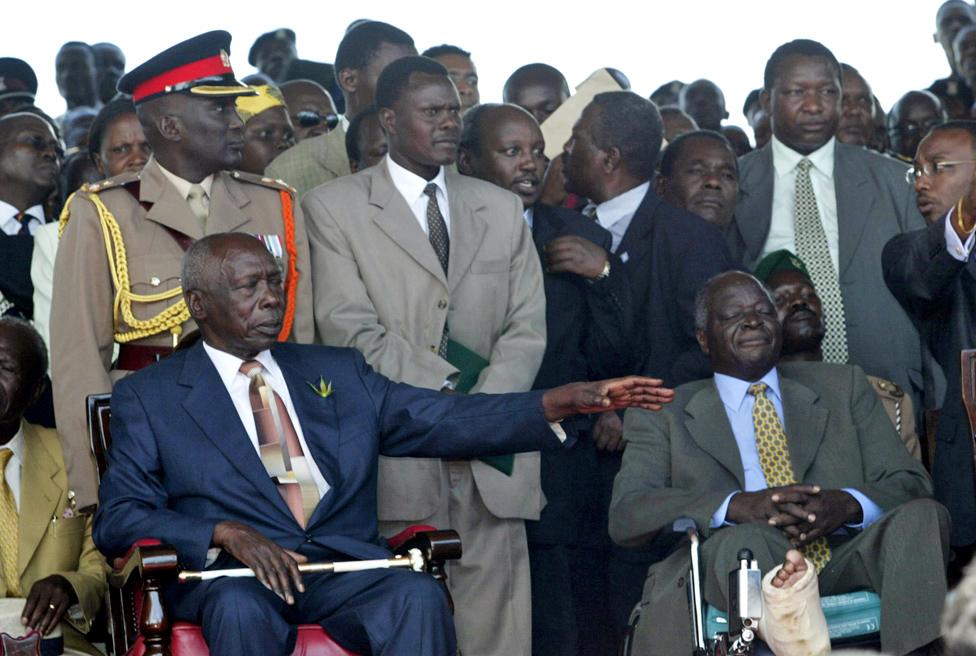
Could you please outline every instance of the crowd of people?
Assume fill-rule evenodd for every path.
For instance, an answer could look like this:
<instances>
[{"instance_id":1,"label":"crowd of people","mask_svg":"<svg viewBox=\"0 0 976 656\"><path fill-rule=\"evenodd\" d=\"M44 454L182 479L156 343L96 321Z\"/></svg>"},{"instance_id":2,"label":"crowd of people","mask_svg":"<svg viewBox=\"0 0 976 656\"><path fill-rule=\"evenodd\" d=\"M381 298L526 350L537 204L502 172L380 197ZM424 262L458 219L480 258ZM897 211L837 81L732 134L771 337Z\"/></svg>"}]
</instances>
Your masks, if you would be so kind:
<instances>
[{"instance_id":1,"label":"crowd of people","mask_svg":"<svg viewBox=\"0 0 976 656\"><path fill-rule=\"evenodd\" d=\"M255 578L216 578L166 591L172 618L195 622L213 654L291 654L302 623L316 623L353 653L582 656L615 654L626 634L633 654L690 654L693 634L685 584L690 561L685 519L702 535L703 598L718 609L728 609L727 576L746 547L777 588L830 595L868 589L880 595L879 647L888 654L976 653L976 632L963 583L942 626L945 601L976 549L976 457L963 394L962 350L976 347L976 95L976 6L949 0L937 10L935 39L945 51L949 74L926 89L908 90L886 113L863 75L816 40L795 39L776 48L741 112L754 138L730 122L722 90L709 79L666 82L646 98L632 90L623 71L606 68L575 88L549 63L527 63L508 76L500 103L481 103L473 53L446 43L420 51L409 34L383 21L356 20L341 38L332 64L300 59L292 29L269 31L254 42L247 60L258 71L239 80L230 66L231 35L218 30L187 39L131 69L115 44L68 42L57 52L57 87L67 106L57 118L35 106L36 74L21 58L0 58L0 599L29 633L61 640L66 653L99 653L89 632L105 596L107 564L145 537L172 544L187 569L252 568ZM418 523L459 531L464 557L447 564L446 590L425 575L393 570L302 576L298 563L386 557L388 538ZM112 443L108 469L99 480L91 452L86 398L112 392ZM775 653L793 655L797 640L760 628Z\"/></svg>"}]
</instances>

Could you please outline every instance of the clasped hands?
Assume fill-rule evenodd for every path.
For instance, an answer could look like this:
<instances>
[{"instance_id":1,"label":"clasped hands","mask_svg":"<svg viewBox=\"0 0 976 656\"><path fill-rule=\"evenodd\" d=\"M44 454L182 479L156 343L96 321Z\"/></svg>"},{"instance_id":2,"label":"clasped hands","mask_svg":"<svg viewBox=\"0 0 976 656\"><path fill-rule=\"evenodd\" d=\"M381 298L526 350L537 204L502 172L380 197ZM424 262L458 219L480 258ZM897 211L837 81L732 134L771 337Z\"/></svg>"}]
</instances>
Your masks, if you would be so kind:
<instances>
[{"instance_id":1,"label":"clasped hands","mask_svg":"<svg viewBox=\"0 0 976 656\"><path fill-rule=\"evenodd\" d=\"M862 510L857 500L847 492L837 489L826 490L816 485L790 485L753 492L741 492L734 495L728 505L726 516L729 521L739 524L754 522L762 522L782 530L794 545L803 546L822 537L829 536L845 524L855 524L862 521Z\"/></svg>"}]
</instances>

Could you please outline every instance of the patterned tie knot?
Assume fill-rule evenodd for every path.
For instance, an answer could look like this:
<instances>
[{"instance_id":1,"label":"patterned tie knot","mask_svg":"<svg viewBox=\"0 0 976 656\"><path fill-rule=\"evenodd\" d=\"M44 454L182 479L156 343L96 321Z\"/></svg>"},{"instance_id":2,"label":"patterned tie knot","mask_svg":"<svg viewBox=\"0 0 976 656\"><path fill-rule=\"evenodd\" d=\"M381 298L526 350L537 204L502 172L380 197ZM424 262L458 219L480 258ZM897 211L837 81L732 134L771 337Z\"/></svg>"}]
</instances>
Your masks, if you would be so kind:
<instances>
[{"instance_id":1,"label":"patterned tie knot","mask_svg":"<svg viewBox=\"0 0 976 656\"><path fill-rule=\"evenodd\" d=\"M12 449L6 448L0 448L0 479L4 478L3 477L3 472L11 459L13 455Z\"/></svg>"},{"instance_id":2,"label":"patterned tie knot","mask_svg":"<svg viewBox=\"0 0 976 656\"><path fill-rule=\"evenodd\" d=\"M766 383L758 382L759 383L754 383L749 386L748 393L755 397L760 397L765 398L765 394L768 387Z\"/></svg>"},{"instance_id":3,"label":"patterned tie knot","mask_svg":"<svg viewBox=\"0 0 976 656\"><path fill-rule=\"evenodd\" d=\"M808 173L813 166L812 162L808 158L804 158L797 164L797 168L803 173Z\"/></svg>"},{"instance_id":4,"label":"patterned tie knot","mask_svg":"<svg viewBox=\"0 0 976 656\"><path fill-rule=\"evenodd\" d=\"M240 365L239 372L251 378L261 373L263 369L261 363L255 360L246 360Z\"/></svg>"},{"instance_id":5,"label":"patterned tie knot","mask_svg":"<svg viewBox=\"0 0 976 656\"><path fill-rule=\"evenodd\" d=\"M205 189L199 184L192 184L189 189L187 196L188 199L201 199L207 196Z\"/></svg>"},{"instance_id":6,"label":"patterned tie knot","mask_svg":"<svg viewBox=\"0 0 976 656\"><path fill-rule=\"evenodd\" d=\"M429 183L425 186L423 194L424 193L430 198L436 200L436 194L438 187L435 183Z\"/></svg>"}]
</instances>

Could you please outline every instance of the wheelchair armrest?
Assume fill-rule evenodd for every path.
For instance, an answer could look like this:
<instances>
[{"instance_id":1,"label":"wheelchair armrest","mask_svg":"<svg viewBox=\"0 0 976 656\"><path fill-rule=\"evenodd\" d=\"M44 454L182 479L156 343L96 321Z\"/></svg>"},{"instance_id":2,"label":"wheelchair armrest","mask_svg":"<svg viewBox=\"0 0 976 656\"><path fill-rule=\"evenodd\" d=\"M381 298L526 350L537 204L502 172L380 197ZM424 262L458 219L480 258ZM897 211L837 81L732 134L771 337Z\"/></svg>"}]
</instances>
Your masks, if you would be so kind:
<instances>
[{"instance_id":1,"label":"wheelchair armrest","mask_svg":"<svg viewBox=\"0 0 976 656\"><path fill-rule=\"evenodd\" d=\"M398 553L401 545L415 536L419 533L430 531L437 531L436 527L418 524L419 525L413 525L388 539L387 541L391 550Z\"/></svg>"},{"instance_id":2,"label":"wheelchair armrest","mask_svg":"<svg viewBox=\"0 0 976 656\"><path fill-rule=\"evenodd\" d=\"M134 544L125 555L113 561L113 569L109 576L110 585L120 588L126 586L134 573L138 573L141 579L159 578L168 575L176 575L178 568L178 558L175 548L155 539L141 539Z\"/></svg>"}]
</instances>

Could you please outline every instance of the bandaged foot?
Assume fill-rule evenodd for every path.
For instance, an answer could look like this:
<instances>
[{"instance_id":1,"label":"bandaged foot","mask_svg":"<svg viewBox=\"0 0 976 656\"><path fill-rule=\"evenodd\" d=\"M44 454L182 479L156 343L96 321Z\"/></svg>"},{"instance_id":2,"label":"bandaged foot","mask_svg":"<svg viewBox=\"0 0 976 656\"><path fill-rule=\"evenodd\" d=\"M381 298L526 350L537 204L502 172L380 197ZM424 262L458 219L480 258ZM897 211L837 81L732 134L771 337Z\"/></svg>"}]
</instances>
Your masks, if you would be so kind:
<instances>
[{"instance_id":1,"label":"bandaged foot","mask_svg":"<svg viewBox=\"0 0 976 656\"><path fill-rule=\"evenodd\" d=\"M773 569L764 576L762 586L764 608L758 629L759 635L776 656L818 656L830 653L830 641L825 618L820 603L817 578L814 565L797 550L789 550L786 555L784 564Z\"/></svg>"}]
</instances>

